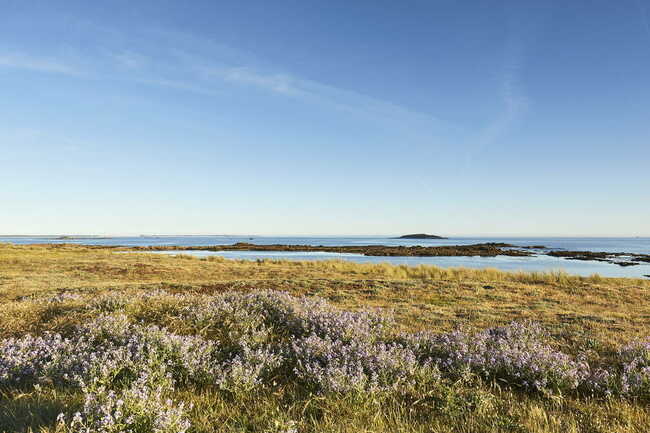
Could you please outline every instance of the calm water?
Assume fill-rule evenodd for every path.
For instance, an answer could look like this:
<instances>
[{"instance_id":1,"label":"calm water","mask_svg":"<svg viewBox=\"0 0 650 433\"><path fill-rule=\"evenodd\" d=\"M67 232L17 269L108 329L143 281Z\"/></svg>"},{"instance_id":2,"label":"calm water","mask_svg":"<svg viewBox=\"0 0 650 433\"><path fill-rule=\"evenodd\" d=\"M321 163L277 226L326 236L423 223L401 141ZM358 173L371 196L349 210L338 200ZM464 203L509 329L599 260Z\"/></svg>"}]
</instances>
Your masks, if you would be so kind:
<instances>
[{"instance_id":1,"label":"calm water","mask_svg":"<svg viewBox=\"0 0 650 433\"><path fill-rule=\"evenodd\" d=\"M478 237L474 238L462 237L440 240L402 240L383 237L270 237L248 236L169 236L147 237L131 237L59 239L55 237L0 237L0 242L8 242L18 244L45 243L71 243L93 245L152 246L190 246L227 245L239 242L246 242L263 245L274 244L319 245L329 246L340 245L421 245L425 246L446 245L460 245L489 242L504 242L522 246L531 245L542 245L553 249L638 253L650 255L650 238L577 238L543 237L526 238L520 237ZM505 270L557 270L562 269L572 274L587 275L598 273L604 276L639 277L650 274L650 264L626 267L607 263L578 261L546 256L522 257L511 257L505 256L491 257L367 257L362 255L315 252L259 252L237 251L209 252L202 251L186 252L200 256L217 255L233 259L269 259L316 260L339 259L365 263L387 263L411 265L427 264L446 267L459 266L478 268L490 267ZM172 255L178 252L165 252Z\"/></svg>"}]
</instances>

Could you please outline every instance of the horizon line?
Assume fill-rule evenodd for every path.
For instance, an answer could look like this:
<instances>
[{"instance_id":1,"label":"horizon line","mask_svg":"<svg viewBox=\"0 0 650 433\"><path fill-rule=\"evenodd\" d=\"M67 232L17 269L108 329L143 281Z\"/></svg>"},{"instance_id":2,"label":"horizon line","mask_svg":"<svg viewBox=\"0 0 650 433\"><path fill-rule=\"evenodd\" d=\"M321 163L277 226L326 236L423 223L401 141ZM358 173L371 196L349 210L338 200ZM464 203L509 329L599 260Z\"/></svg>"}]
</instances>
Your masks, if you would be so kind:
<instances>
[{"instance_id":1,"label":"horizon line","mask_svg":"<svg viewBox=\"0 0 650 433\"><path fill-rule=\"evenodd\" d=\"M82 238L80 237L99 238L113 238L136 237L148 238L155 237L265 237L269 238L278 237L311 238L338 238L345 237L352 238L356 237L361 238L385 238L402 236L405 234L285 234L240 234L226 234L204 233L195 234L179 233L138 234L120 233L84 234L56 233L54 234L0 234L0 238L25 237L36 237L40 238L61 237ZM460 234L436 235L447 239L458 238L497 238L501 237L522 238L550 238L552 237L561 238L650 238L650 234L646 235L586 234L575 235L561 234L505 234Z\"/></svg>"}]
</instances>

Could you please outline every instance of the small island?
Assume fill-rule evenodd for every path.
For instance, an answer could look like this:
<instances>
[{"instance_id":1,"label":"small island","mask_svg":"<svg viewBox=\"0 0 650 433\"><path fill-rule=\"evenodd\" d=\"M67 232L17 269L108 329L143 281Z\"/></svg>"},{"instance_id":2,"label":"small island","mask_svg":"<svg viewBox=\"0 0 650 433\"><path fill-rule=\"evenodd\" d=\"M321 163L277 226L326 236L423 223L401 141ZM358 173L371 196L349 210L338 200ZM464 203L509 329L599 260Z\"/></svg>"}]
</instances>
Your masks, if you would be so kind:
<instances>
[{"instance_id":1,"label":"small island","mask_svg":"<svg viewBox=\"0 0 650 433\"><path fill-rule=\"evenodd\" d=\"M448 239L448 238L440 236L421 233L417 234L409 234L398 237L392 239Z\"/></svg>"}]
</instances>

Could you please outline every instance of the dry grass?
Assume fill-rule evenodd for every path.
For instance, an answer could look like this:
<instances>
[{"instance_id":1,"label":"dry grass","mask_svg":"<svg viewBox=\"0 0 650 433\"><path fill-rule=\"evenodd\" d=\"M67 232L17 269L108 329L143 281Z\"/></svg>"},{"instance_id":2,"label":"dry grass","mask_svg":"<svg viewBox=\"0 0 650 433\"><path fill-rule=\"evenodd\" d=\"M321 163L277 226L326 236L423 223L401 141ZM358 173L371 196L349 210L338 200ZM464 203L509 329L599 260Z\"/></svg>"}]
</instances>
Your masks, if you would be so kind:
<instances>
[{"instance_id":1,"label":"dry grass","mask_svg":"<svg viewBox=\"0 0 650 433\"><path fill-rule=\"evenodd\" d=\"M18 301L30 296L39 297L69 291L85 294L88 298L111 291L131 292L160 287L172 292L212 293L229 290L278 289L301 295L318 295L345 309L364 309L378 307L393 310L403 329L447 330L459 325L482 328L519 319L533 319L549 327L564 350L574 352L592 348L604 353L630 339L650 335L650 280L571 276L561 273L509 273L496 270L446 269L429 266L410 267L342 262L232 261L215 257L200 259L186 255L174 256L136 253L122 254L106 249L77 246L15 246L0 243L0 337L50 330L64 330L87 319L74 302L50 305ZM458 411L451 401L437 408L427 421L413 419L409 408L384 402L381 407L371 401L351 402L306 396L294 401L290 392L242 397L237 400L218 394L198 394L183 398L196 404L197 431L281 431L285 420L299 420L299 431L336 432L427 432L650 432L650 412L646 406L628 401L588 401L570 398L555 400L490 387L470 397L479 399L482 406ZM47 424L60 408L79 397L68 395L44 396L35 392L4 392L0 389L0 431L52 430ZM151 321L165 317L165 304L141 305L135 315L141 315Z\"/></svg>"},{"instance_id":2,"label":"dry grass","mask_svg":"<svg viewBox=\"0 0 650 433\"><path fill-rule=\"evenodd\" d=\"M650 327L649 280L572 276L562 273L511 273L490 269L480 270L456 268L446 269L430 266L409 267L384 264L358 264L341 261L312 262L274 261L235 261L214 257L202 259L187 255L173 256L139 253L120 254L110 250L76 246L13 246L0 243L0 302L6 303L0 315L0 334L20 330L34 312L21 311L20 305L9 301L34 294L57 293L67 290L100 292L108 290L137 290L143 288L161 287L181 291L189 290L207 293L228 290L280 289L296 294L319 295L346 309L358 309L379 307L393 310L404 327L409 329L432 328L446 330L460 324L482 328L519 319L532 319L543 323L560 333L597 340L601 343L611 344L648 334Z\"/></svg>"}]
</instances>

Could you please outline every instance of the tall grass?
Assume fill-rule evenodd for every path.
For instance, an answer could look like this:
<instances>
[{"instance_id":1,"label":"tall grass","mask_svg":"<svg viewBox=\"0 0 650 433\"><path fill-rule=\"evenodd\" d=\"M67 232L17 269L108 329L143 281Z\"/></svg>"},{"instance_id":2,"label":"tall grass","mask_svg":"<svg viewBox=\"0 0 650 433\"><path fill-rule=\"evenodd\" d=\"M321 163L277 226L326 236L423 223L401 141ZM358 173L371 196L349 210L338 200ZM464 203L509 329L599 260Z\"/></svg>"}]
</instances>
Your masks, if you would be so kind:
<instances>
[{"instance_id":1,"label":"tall grass","mask_svg":"<svg viewBox=\"0 0 650 433\"><path fill-rule=\"evenodd\" d=\"M445 268L433 265L419 265L415 266L401 265L396 265L388 263L357 263L341 260L313 261L263 260L264 263L291 267L317 269L327 272L336 272L395 279L468 280L490 281L494 282L506 281L537 284L541 283L566 285L574 283L600 283L608 279L597 274L586 276L572 275L562 270L538 271L504 271L493 268L484 268L478 269L462 267L453 267ZM635 281L643 284L644 280L639 279Z\"/></svg>"}]
</instances>

